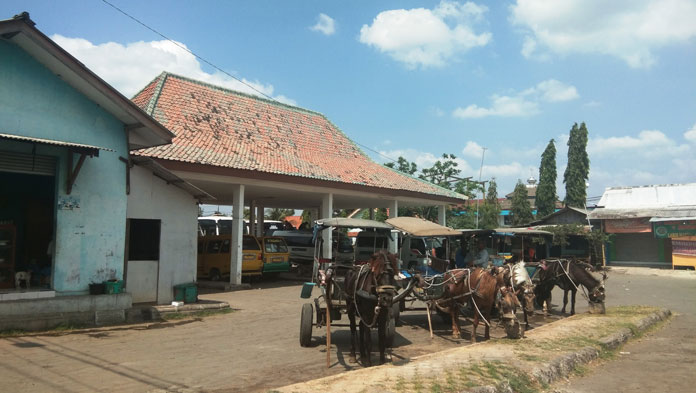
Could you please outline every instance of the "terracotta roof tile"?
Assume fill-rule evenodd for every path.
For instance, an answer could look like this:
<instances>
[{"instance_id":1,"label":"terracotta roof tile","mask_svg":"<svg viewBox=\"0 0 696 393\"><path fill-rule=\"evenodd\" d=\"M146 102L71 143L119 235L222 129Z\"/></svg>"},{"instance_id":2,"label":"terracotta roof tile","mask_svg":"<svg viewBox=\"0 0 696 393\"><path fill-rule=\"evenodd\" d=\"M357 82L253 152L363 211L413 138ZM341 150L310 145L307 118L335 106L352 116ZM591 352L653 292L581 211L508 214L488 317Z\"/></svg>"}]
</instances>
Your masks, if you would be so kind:
<instances>
[{"instance_id":1,"label":"terracotta roof tile","mask_svg":"<svg viewBox=\"0 0 696 393\"><path fill-rule=\"evenodd\" d=\"M464 196L396 171L374 162L357 147L343 132L320 113L225 89L165 72L156 78L134 97L133 101L175 134L172 144L145 149L134 153L161 159L264 172L397 190L402 190L462 200Z\"/></svg>"}]
</instances>

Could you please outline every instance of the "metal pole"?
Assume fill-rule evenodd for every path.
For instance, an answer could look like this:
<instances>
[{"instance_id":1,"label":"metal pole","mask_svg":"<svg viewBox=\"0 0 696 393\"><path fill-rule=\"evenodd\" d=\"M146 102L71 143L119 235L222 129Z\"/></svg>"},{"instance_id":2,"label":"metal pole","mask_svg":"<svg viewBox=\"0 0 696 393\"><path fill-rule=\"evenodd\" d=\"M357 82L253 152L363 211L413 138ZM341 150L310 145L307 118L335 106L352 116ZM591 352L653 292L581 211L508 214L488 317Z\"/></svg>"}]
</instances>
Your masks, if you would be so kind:
<instances>
[{"instance_id":1,"label":"metal pole","mask_svg":"<svg viewBox=\"0 0 696 393\"><path fill-rule=\"evenodd\" d=\"M482 149L482 157L479 175L478 184L480 185L481 183L482 171L483 161L484 163L485 151L488 149L484 147ZM479 227L479 203L480 199L477 198L476 211L476 229L480 228ZM484 197L483 192L482 193L481 199Z\"/></svg>"}]
</instances>

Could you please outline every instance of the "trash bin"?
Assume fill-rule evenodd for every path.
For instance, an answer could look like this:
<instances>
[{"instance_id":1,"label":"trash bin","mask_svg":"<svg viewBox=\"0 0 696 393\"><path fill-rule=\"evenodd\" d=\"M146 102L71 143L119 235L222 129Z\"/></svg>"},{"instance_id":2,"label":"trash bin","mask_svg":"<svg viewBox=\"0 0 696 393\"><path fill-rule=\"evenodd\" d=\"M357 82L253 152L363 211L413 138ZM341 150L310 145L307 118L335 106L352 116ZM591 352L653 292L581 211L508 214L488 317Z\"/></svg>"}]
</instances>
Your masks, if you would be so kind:
<instances>
[{"instance_id":1,"label":"trash bin","mask_svg":"<svg viewBox=\"0 0 696 393\"><path fill-rule=\"evenodd\" d=\"M105 291L103 291L107 294L117 294L122 293L123 287L123 280L107 280L109 281L104 281L104 287Z\"/></svg>"},{"instance_id":2,"label":"trash bin","mask_svg":"<svg viewBox=\"0 0 696 393\"><path fill-rule=\"evenodd\" d=\"M197 300L197 288L196 283L187 283L183 284L179 284L174 286L174 301L182 301L185 303L195 303Z\"/></svg>"}]
</instances>

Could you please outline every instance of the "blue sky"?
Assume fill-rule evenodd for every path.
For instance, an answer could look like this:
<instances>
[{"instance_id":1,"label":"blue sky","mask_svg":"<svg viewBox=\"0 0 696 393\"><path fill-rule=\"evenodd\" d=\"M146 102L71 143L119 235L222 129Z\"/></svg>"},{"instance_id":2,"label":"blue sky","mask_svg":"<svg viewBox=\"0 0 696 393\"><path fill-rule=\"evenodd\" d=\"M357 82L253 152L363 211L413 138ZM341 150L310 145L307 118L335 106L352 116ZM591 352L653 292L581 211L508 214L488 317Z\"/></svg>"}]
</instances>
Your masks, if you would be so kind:
<instances>
[{"instance_id":1,"label":"blue sky","mask_svg":"<svg viewBox=\"0 0 696 393\"><path fill-rule=\"evenodd\" d=\"M541 152L552 137L557 141L558 193L562 199L567 135L574 122L586 122L590 135L588 150L591 162L589 196L600 196L605 187L652 184L696 182L696 0L525 0L494 2L421 1L147 1L109 0L112 4L224 70L278 100L323 113L378 162L401 155L423 167L429 166L444 153L456 154L463 176L478 176L482 147L486 148L482 178L496 177L500 195L512 191L517 180L537 175ZM0 5L0 18L4 19L27 10L39 28L129 98L163 70L253 93L249 88L208 65L100 1L22 1L4 0Z\"/></svg>"}]
</instances>

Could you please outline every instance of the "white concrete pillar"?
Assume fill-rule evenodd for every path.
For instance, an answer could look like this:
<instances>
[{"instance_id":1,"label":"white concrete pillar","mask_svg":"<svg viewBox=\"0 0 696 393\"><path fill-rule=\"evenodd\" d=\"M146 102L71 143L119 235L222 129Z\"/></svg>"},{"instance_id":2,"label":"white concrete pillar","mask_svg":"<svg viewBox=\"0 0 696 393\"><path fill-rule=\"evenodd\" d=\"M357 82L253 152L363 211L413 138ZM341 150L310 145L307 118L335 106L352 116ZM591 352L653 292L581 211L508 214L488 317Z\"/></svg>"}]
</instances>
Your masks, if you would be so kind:
<instances>
[{"instance_id":1,"label":"white concrete pillar","mask_svg":"<svg viewBox=\"0 0 696 393\"><path fill-rule=\"evenodd\" d=\"M321 218L332 218L333 208L333 193L323 194L321 203L320 212ZM330 228L326 229L322 232L322 237L323 241L322 250L323 257L330 259L332 258L332 232Z\"/></svg>"},{"instance_id":2,"label":"white concrete pillar","mask_svg":"<svg viewBox=\"0 0 696 393\"><path fill-rule=\"evenodd\" d=\"M235 285L241 284L242 273L242 249L243 241L244 219L244 185L235 185L233 186L232 227L232 231L230 252L231 256L230 261L230 284Z\"/></svg>"},{"instance_id":3,"label":"white concrete pillar","mask_svg":"<svg viewBox=\"0 0 696 393\"><path fill-rule=\"evenodd\" d=\"M249 206L250 213L249 216L249 234L255 234L256 232L257 225L256 220L257 216L256 211L256 201L252 200Z\"/></svg>"},{"instance_id":4,"label":"white concrete pillar","mask_svg":"<svg viewBox=\"0 0 696 393\"><path fill-rule=\"evenodd\" d=\"M438 206L438 223L443 226L446 226L446 216L447 206L445 205L442 205Z\"/></svg>"},{"instance_id":5,"label":"white concrete pillar","mask_svg":"<svg viewBox=\"0 0 696 393\"><path fill-rule=\"evenodd\" d=\"M260 205L257 205L257 224L256 233L255 231L256 236L264 236L265 232L265 208L262 204L258 204Z\"/></svg>"},{"instance_id":6,"label":"white concrete pillar","mask_svg":"<svg viewBox=\"0 0 696 393\"><path fill-rule=\"evenodd\" d=\"M388 212L388 218L393 218L398 217L398 200L389 201ZM389 243L389 253L397 253L398 249L398 234L392 233L393 239Z\"/></svg>"}]
</instances>

